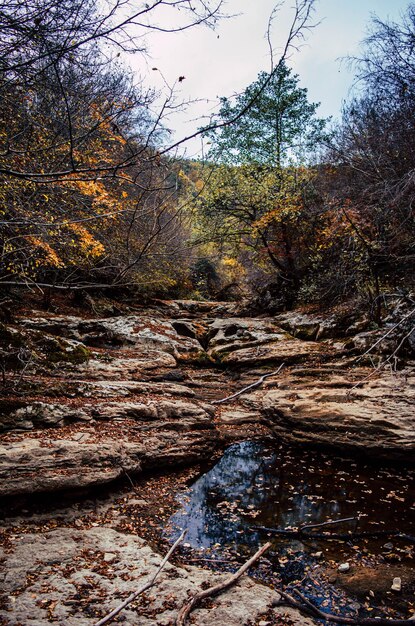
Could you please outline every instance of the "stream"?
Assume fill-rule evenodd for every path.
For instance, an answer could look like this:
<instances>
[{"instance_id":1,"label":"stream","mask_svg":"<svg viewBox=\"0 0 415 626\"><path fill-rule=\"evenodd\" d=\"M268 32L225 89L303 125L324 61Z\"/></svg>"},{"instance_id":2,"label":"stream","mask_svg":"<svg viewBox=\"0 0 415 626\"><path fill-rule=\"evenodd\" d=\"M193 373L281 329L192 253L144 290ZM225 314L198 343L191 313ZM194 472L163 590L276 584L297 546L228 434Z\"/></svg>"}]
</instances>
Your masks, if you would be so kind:
<instances>
[{"instance_id":1,"label":"stream","mask_svg":"<svg viewBox=\"0 0 415 626\"><path fill-rule=\"evenodd\" d=\"M415 470L411 469L370 464L354 459L341 459L328 454L251 441L231 445L217 464L196 480L189 489L177 495L179 508L170 519L166 534L172 541L185 527L188 531L183 549L194 563L231 571L267 540L272 542L265 564L256 570L256 577L276 587L283 585L289 591L294 585L326 611L341 612L348 615L368 615L376 608L376 614L397 615L410 609L414 590L413 568L414 544L392 537L350 539L346 541L276 536L257 527L288 529L307 523L317 523L358 516L358 531L397 531L414 535ZM353 529L357 522L345 522L340 525L317 530L345 533ZM398 593L390 589L394 576L402 578L402 592ZM337 569L340 563L349 563L350 571L341 575Z\"/></svg>"}]
</instances>

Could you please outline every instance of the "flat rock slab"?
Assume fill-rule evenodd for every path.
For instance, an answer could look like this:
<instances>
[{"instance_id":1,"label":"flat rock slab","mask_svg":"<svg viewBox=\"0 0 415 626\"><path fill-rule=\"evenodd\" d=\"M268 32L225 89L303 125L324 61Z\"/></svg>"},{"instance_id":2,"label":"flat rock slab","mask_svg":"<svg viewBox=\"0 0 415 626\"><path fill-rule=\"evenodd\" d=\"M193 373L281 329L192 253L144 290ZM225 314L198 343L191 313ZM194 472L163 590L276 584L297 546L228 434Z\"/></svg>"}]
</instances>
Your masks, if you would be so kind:
<instances>
[{"instance_id":1,"label":"flat rock slab","mask_svg":"<svg viewBox=\"0 0 415 626\"><path fill-rule=\"evenodd\" d=\"M85 376L86 379L97 380L141 380L144 373L162 368L172 368L176 367L177 363L173 355L165 352L150 350L144 350L139 354L132 354L121 358L99 359L93 358L79 365L67 365L63 367L56 373L60 376L64 373L66 378Z\"/></svg>"},{"instance_id":2,"label":"flat rock slab","mask_svg":"<svg viewBox=\"0 0 415 626\"><path fill-rule=\"evenodd\" d=\"M112 346L117 347L140 347L168 353L177 358L183 356L188 358L193 354L198 354L201 350L201 344L194 338L180 335L169 321L158 318L154 318L135 315L125 315L118 317L88 320L81 318L64 316L27 318L21 319L20 323L27 328L36 329L55 335L80 341L90 347Z\"/></svg>"},{"instance_id":3,"label":"flat rock slab","mask_svg":"<svg viewBox=\"0 0 415 626\"><path fill-rule=\"evenodd\" d=\"M81 488L108 483L123 476L127 477L148 469L172 468L208 460L219 444L220 436L213 423L211 407L185 401L168 399L146 403L128 402L113 402L85 404L79 410L71 406L36 403L30 412L26 406L27 418L39 420L61 419L84 419L80 424L68 425L25 433L11 433L0 446L0 495L5 496Z\"/></svg>"},{"instance_id":4,"label":"flat rock slab","mask_svg":"<svg viewBox=\"0 0 415 626\"><path fill-rule=\"evenodd\" d=\"M359 451L379 457L414 460L415 446L415 369L408 369L396 374L384 372L364 381L374 370L361 369L350 372L326 374L321 378L296 376L294 369L277 388L262 394L257 392L244 400L247 404L260 405L265 416L269 418L273 432L283 439L293 442L335 447L344 451Z\"/></svg>"},{"instance_id":5,"label":"flat rock slab","mask_svg":"<svg viewBox=\"0 0 415 626\"><path fill-rule=\"evenodd\" d=\"M284 338L279 341L263 344L253 347L238 349L233 350L227 354L221 354L221 362L229 366L236 367L258 366L270 364L277 364L284 363L289 364L303 361L305 359L322 354L327 351L327 347L317 343L304 341L297 339L288 339Z\"/></svg>"},{"instance_id":6,"label":"flat rock slab","mask_svg":"<svg viewBox=\"0 0 415 626\"><path fill-rule=\"evenodd\" d=\"M146 432L138 434L123 428L111 427L112 439L108 435L97 443L95 435L85 430L76 432L71 439L41 439L34 437L26 437L24 441L14 441L0 446L0 496L21 495L39 492L49 492L83 488L106 484L124 476L133 476L146 469L176 468L210 459L218 444L218 433L214 430L182 432L167 429L152 433Z\"/></svg>"},{"instance_id":7,"label":"flat rock slab","mask_svg":"<svg viewBox=\"0 0 415 626\"><path fill-rule=\"evenodd\" d=\"M195 397L195 392L186 386L172 382L144 382L129 380L94 381L73 380L63 383L64 390L67 395L72 396L88 398L110 398L119 397L144 396L152 394L158 394L167 397Z\"/></svg>"},{"instance_id":8,"label":"flat rock slab","mask_svg":"<svg viewBox=\"0 0 415 626\"><path fill-rule=\"evenodd\" d=\"M63 528L41 534L26 534L15 538L12 546L2 555L5 560L2 579L3 600L0 615L7 626L45 626L56 622L63 626L91 626L120 604L122 600L144 584L160 565L162 557L154 552L139 537L123 534L104 526L81 531L70 528ZM122 623L144 626L168 626L173 624L179 609L187 600L189 595L201 590L205 584L210 586L228 578L230 574L220 575L193 567L181 568L168 564L153 587L121 612ZM191 622L197 626L247 626L257 622L279 597L276 592L251 580L245 576L233 587L215 598L210 608L198 608L192 613ZM309 625L313 623L292 611L293 624ZM287 609L281 608L281 612L286 613Z\"/></svg>"},{"instance_id":9,"label":"flat rock slab","mask_svg":"<svg viewBox=\"0 0 415 626\"><path fill-rule=\"evenodd\" d=\"M68 398L65 402L15 401L18 407L14 408L13 402L0 404L0 430L4 431L41 429L62 427L79 422L86 422L108 420L132 419L144 422L165 421L172 420L181 421L186 428L202 428L204 423L208 428L215 410L210 405L203 403L197 403L181 399L175 399L159 390L160 396L155 399L154 395L135 400L108 401L105 396L73 403Z\"/></svg>"}]
</instances>

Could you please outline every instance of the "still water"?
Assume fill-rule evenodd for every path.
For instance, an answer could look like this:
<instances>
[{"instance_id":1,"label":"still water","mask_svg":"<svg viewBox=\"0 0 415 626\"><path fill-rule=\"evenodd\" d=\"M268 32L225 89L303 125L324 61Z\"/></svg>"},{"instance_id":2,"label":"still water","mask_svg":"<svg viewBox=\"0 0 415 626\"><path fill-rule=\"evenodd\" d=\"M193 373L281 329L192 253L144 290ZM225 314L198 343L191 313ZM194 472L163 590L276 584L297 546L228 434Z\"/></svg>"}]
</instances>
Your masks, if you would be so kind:
<instances>
[{"instance_id":1,"label":"still water","mask_svg":"<svg viewBox=\"0 0 415 626\"><path fill-rule=\"evenodd\" d=\"M194 482L187 491L178 495L179 509L171 518L168 533L172 539L178 535L181 529L187 528L186 547L192 554L210 561L222 562L237 556L241 560L254 552L258 546L271 539L273 544L268 556L270 567L267 575L285 584L301 581L303 586L310 584L307 573L315 569L319 572L330 566L335 572L339 563L347 561L358 566L376 566L378 560L385 562L385 554L396 551L396 563L411 557L411 547L393 538L370 539L345 541L332 541L275 536L258 527L289 529L307 523L318 523L350 517L359 518L358 531L395 531L415 535L415 492L414 469L377 465L351 459L342 459L318 452L293 449L283 445L274 447L261 443L248 441L231 446L217 464ZM355 527L355 522L323 529L345 533Z\"/></svg>"}]
</instances>

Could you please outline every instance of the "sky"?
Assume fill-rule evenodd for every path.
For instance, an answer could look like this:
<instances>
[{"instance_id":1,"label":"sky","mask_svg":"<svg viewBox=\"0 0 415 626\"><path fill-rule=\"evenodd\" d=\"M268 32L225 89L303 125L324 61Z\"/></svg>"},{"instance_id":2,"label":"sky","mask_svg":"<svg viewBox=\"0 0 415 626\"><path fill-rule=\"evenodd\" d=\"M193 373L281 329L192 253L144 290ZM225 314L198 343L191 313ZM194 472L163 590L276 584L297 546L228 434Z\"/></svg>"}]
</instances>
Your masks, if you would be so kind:
<instances>
[{"instance_id":1,"label":"sky","mask_svg":"<svg viewBox=\"0 0 415 626\"><path fill-rule=\"evenodd\" d=\"M166 84L172 86L180 76L185 77L177 86L176 101L196 100L185 109L170 116L167 123L173 131L172 142L184 138L199 128L217 108L221 96L229 97L242 91L257 78L258 72L270 69L269 45L265 36L270 15L276 0L226 0L226 11L234 17L221 21L215 30L199 27L175 34L154 33L147 40L149 55L147 66L131 64L137 73L147 73L147 78L162 91L160 103L167 92ZM316 25L307 35L300 48L291 52L287 63L299 76L300 86L307 88L310 102L320 102L318 116L336 118L340 116L342 104L349 96L354 80L353 72L343 58L356 55L367 31L371 16L376 15L381 19L398 20L408 5L408 0L317 0L313 21ZM293 0L285 0L273 23L272 40L276 61L286 40L291 21ZM181 149L181 153L193 158L201 154L201 138L187 142Z\"/></svg>"}]
</instances>

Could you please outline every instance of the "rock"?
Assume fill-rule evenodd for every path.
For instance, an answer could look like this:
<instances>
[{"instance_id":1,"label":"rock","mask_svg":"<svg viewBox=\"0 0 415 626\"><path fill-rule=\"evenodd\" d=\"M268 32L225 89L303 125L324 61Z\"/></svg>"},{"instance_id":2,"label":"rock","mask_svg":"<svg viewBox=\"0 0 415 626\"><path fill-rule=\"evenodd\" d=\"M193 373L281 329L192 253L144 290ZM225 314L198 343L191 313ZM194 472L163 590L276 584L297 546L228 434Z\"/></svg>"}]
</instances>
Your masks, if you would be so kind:
<instances>
[{"instance_id":1,"label":"rock","mask_svg":"<svg viewBox=\"0 0 415 626\"><path fill-rule=\"evenodd\" d=\"M184 372L179 369L176 369L176 370L164 373L160 375L153 378L154 381L160 380L164 381L181 382L185 380L186 380L187 376Z\"/></svg>"},{"instance_id":2,"label":"rock","mask_svg":"<svg viewBox=\"0 0 415 626\"><path fill-rule=\"evenodd\" d=\"M175 302L179 308L181 314L185 313L189 313L193 315L209 314L210 317L215 317L217 313L223 314L230 310L232 311L234 307L233 303L223 302L200 301L196 300L175 300Z\"/></svg>"},{"instance_id":3,"label":"rock","mask_svg":"<svg viewBox=\"0 0 415 626\"><path fill-rule=\"evenodd\" d=\"M208 460L220 442L219 433L212 422L212 408L208 405L168 399L146 403L120 402L84 404L82 411L94 419L87 432L66 432L62 438L35 432L28 437L14 435L13 440L0 446L0 495L10 495L65 490L109 483L123 476L140 473L144 469L177 467ZM67 407L53 404L53 411L58 415L64 414ZM39 403L38 410L42 407L48 415L52 405Z\"/></svg>"},{"instance_id":4,"label":"rock","mask_svg":"<svg viewBox=\"0 0 415 626\"><path fill-rule=\"evenodd\" d=\"M178 400L159 400L157 401L151 401L146 404L134 402L113 402L102 405L93 405L90 407L85 407L85 410L89 410L96 419L112 420L117 419L132 419L140 421L151 421L155 420L165 422L172 420L176 420L181 430L191 429L195 427L201 429L202 427L213 428L211 417L205 409L195 404Z\"/></svg>"},{"instance_id":5,"label":"rock","mask_svg":"<svg viewBox=\"0 0 415 626\"><path fill-rule=\"evenodd\" d=\"M355 350L362 353L370 350L370 355L388 355L393 353L397 349L399 342L399 338L395 332L385 337L386 333L388 332L388 328L384 329L381 329L363 332L357 334L351 338L351 342Z\"/></svg>"},{"instance_id":6,"label":"rock","mask_svg":"<svg viewBox=\"0 0 415 626\"><path fill-rule=\"evenodd\" d=\"M0 496L58 491L95 486L112 482L128 473L132 475L139 473L144 469L156 469L178 467L209 459L218 444L218 434L212 430L202 432L194 431L178 436L177 431L165 429L131 442L133 433L120 432L114 440L109 439L96 443L63 439L56 442L49 440L45 446L42 440L33 438L0 446Z\"/></svg>"},{"instance_id":7,"label":"rock","mask_svg":"<svg viewBox=\"0 0 415 626\"><path fill-rule=\"evenodd\" d=\"M15 430L15 429L28 430L35 428L46 428L63 426L76 421L88 421L91 419L83 409L62 405L39 402L35 402L30 404L22 406L13 411L5 412L0 413L0 430L4 431Z\"/></svg>"},{"instance_id":8,"label":"rock","mask_svg":"<svg viewBox=\"0 0 415 626\"><path fill-rule=\"evenodd\" d=\"M311 376L309 381L301 372L298 376L294 370L283 377L278 388L266 392L260 391L245 397L245 404L261 410L272 423L271 427L276 436L290 442L333 447L343 451L362 451L366 454L392 459L413 459L415 448L415 433L413 427L413 408L415 401L415 372L409 368L398 375L382 371L375 377L365 380L374 370L361 369L333 373L323 370L320 377Z\"/></svg>"},{"instance_id":9,"label":"rock","mask_svg":"<svg viewBox=\"0 0 415 626\"><path fill-rule=\"evenodd\" d=\"M4 555L5 563L2 585L6 604L0 612L10 626L47 626L53 620L64 626L91 626L120 603L120 598L127 597L155 572L163 558L154 552L138 537L118 532L108 528L95 528L82 530L63 528L44 533L22 535ZM180 608L190 595L204 587L228 579L229 574L218 574L193 567L182 568L167 564L154 587L146 594L146 611L142 611L139 602L127 606L120 616L126 624L139 623L144 626L173 623ZM223 624L227 626L248 626L267 613L278 599L276 592L244 576L238 583L216 598L213 606L198 608L192 613L192 622L197 626L207 626ZM115 556L110 561L105 557L110 554ZM86 592L88 597L87 606L84 600Z\"/></svg>"},{"instance_id":10,"label":"rock","mask_svg":"<svg viewBox=\"0 0 415 626\"><path fill-rule=\"evenodd\" d=\"M161 368L174 368L176 365L176 361L172 354L148 350L150 351L144 351L139 355L133 355L129 358L114 358L106 360L102 360L92 359L87 363L77 366L61 368L67 377L78 378L84 376L93 380L116 380L141 379L144 373Z\"/></svg>"},{"instance_id":11,"label":"rock","mask_svg":"<svg viewBox=\"0 0 415 626\"><path fill-rule=\"evenodd\" d=\"M200 321L194 321L187 319L179 319L171 322L172 326L179 335L184 337L188 337L193 339L197 339L200 344L203 345L204 340L207 335L208 331L208 324Z\"/></svg>"},{"instance_id":12,"label":"rock","mask_svg":"<svg viewBox=\"0 0 415 626\"><path fill-rule=\"evenodd\" d=\"M298 363L311 356L318 356L323 351L320 345L314 342L307 342L296 339L289 339L281 337L280 340L244 349L236 349L227 354L222 352L220 356L221 362L225 365L235 367L259 366L263 365L287 363L286 364Z\"/></svg>"},{"instance_id":13,"label":"rock","mask_svg":"<svg viewBox=\"0 0 415 626\"><path fill-rule=\"evenodd\" d=\"M291 311L286 313L280 314L274 317L275 322L282 328L289 332L290 334L303 340L312 341L340 337L346 335L346 330L350 325L352 318L351 314L342 316L333 314L329 315L315 314L307 314L295 311Z\"/></svg>"},{"instance_id":14,"label":"rock","mask_svg":"<svg viewBox=\"0 0 415 626\"><path fill-rule=\"evenodd\" d=\"M350 569L350 564L346 562L339 565L338 568L337 567L339 573L345 573L349 571Z\"/></svg>"},{"instance_id":15,"label":"rock","mask_svg":"<svg viewBox=\"0 0 415 626\"><path fill-rule=\"evenodd\" d=\"M221 411L218 419L219 423L222 423L230 425L249 424L256 424L261 423L261 415L256 412L250 412L239 409L226 409Z\"/></svg>"},{"instance_id":16,"label":"rock","mask_svg":"<svg viewBox=\"0 0 415 626\"><path fill-rule=\"evenodd\" d=\"M86 362L91 356L90 352L82 342L60 337L58 338L46 332L28 328L23 328L19 325L7 325L0 323L0 348L5 354L4 363L7 371L24 369L26 373L31 373L41 366L47 369L53 368L59 363L66 363L77 364Z\"/></svg>"},{"instance_id":17,"label":"rock","mask_svg":"<svg viewBox=\"0 0 415 626\"><path fill-rule=\"evenodd\" d=\"M271 318L260 319L238 318L232 318L222 319L220 318L215 320L209 326L209 353L215 356L242 348L257 346L262 344L287 338L287 334L279 328Z\"/></svg>"},{"instance_id":18,"label":"rock","mask_svg":"<svg viewBox=\"0 0 415 626\"><path fill-rule=\"evenodd\" d=\"M151 383L132 380L114 380L92 381L66 381L63 387L63 390L61 385L60 390L67 394L77 397L91 398L100 398L148 396L151 394L161 395L165 397L195 397L195 392L189 388L183 385L174 384L173 382L153 382L154 378ZM44 392L47 393L47 388Z\"/></svg>"},{"instance_id":19,"label":"rock","mask_svg":"<svg viewBox=\"0 0 415 626\"><path fill-rule=\"evenodd\" d=\"M201 345L196 339L179 335L171 323L165 320L135 315L125 315L116 317L87 320L80 318L64 316L29 318L22 319L20 323L27 328L34 329L72 339L79 340L89 347L117 347L126 346L147 352L151 350L169 354L177 358L189 358L200 353Z\"/></svg>"},{"instance_id":20,"label":"rock","mask_svg":"<svg viewBox=\"0 0 415 626\"><path fill-rule=\"evenodd\" d=\"M400 577L396 577L392 579L394 580L393 581L391 586L391 590L395 591L400 592L402 588L402 582Z\"/></svg>"},{"instance_id":21,"label":"rock","mask_svg":"<svg viewBox=\"0 0 415 626\"><path fill-rule=\"evenodd\" d=\"M202 406L187 401L172 399L152 400L145 402L130 401L116 402L103 402L98 400L93 403L86 401L82 407L54 403L36 402L30 403L3 416L0 415L0 425L4 430L41 428L62 427L75 422L88 422L92 420L107 420L132 419L142 421L148 421L157 420L161 421L176 420L182 420L182 426L192 428L197 421L199 429L204 421L210 428L213 409L207 405ZM168 394L163 394L167 399ZM190 395L194 395L191 391Z\"/></svg>"}]
</instances>

